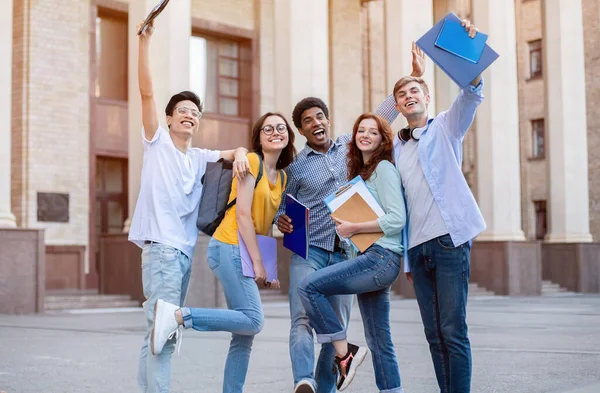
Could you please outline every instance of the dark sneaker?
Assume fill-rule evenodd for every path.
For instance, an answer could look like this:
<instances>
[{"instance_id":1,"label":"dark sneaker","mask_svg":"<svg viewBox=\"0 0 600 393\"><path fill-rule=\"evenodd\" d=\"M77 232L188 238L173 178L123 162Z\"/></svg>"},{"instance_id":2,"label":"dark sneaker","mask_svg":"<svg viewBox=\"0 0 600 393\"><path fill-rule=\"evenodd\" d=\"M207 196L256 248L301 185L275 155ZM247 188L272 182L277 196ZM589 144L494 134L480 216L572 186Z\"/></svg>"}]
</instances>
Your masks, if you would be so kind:
<instances>
[{"instance_id":1,"label":"dark sneaker","mask_svg":"<svg viewBox=\"0 0 600 393\"><path fill-rule=\"evenodd\" d=\"M315 390L312 384L307 380L300 380L296 385L294 389L294 393L315 393Z\"/></svg>"},{"instance_id":2,"label":"dark sneaker","mask_svg":"<svg viewBox=\"0 0 600 393\"><path fill-rule=\"evenodd\" d=\"M346 389L352 381L356 373L357 368L361 365L369 351L366 347L361 347L348 343L348 353L342 358L335 356L335 363L339 371L338 378L337 388L340 392Z\"/></svg>"}]
</instances>

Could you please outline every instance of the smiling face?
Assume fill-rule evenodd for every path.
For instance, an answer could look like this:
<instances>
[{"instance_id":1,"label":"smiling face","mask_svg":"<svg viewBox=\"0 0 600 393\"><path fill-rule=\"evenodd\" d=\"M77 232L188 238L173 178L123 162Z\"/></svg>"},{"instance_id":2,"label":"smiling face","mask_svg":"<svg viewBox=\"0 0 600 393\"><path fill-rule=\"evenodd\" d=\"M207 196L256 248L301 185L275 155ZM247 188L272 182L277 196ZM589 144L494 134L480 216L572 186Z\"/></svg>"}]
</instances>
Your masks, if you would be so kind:
<instances>
[{"instance_id":1,"label":"smiling face","mask_svg":"<svg viewBox=\"0 0 600 393\"><path fill-rule=\"evenodd\" d=\"M262 147L262 151L266 153L271 152L280 152L289 144L289 132L285 120L275 114L267 117L262 123L260 135L260 144Z\"/></svg>"},{"instance_id":2,"label":"smiling face","mask_svg":"<svg viewBox=\"0 0 600 393\"><path fill-rule=\"evenodd\" d=\"M330 140L329 133L330 123L321 108L317 107L312 107L303 112L300 119L301 127L299 130L300 134L306 137L308 145L312 148L319 151L327 151L330 145Z\"/></svg>"},{"instance_id":3,"label":"smiling face","mask_svg":"<svg viewBox=\"0 0 600 393\"><path fill-rule=\"evenodd\" d=\"M355 138L355 142L357 147L363 154L363 156L370 156L380 145L382 140L382 136L379 129L376 121L372 118L367 118L362 120L359 124L356 134Z\"/></svg>"},{"instance_id":4,"label":"smiling face","mask_svg":"<svg viewBox=\"0 0 600 393\"><path fill-rule=\"evenodd\" d=\"M166 118L167 123L171 132L179 134L187 135L191 137L198 129L201 113L195 103L189 100L185 100L177 103L171 115Z\"/></svg>"},{"instance_id":5,"label":"smiling face","mask_svg":"<svg viewBox=\"0 0 600 393\"><path fill-rule=\"evenodd\" d=\"M420 117L427 114L427 110L430 100L430 96L424 92L421 86L418 82L410 82L399 88L395 95L396 103L396 108L402 115L408 119L411 118Z\"/></svg>"}]
</instances>

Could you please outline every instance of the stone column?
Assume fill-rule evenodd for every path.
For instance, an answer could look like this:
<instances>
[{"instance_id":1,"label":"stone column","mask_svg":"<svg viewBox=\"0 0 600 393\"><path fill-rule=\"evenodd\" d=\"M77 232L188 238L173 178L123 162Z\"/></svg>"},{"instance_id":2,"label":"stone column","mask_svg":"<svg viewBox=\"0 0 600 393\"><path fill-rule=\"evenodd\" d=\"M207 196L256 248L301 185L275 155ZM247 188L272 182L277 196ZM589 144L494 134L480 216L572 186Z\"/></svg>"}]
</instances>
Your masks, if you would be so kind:
<instances>
[{"instance_id":1,"label":"stone column","mask_svg":"<svg viewBox=\"0 0 600 393\"><path fill-rule=\"evenodd\" d=\"M414 1L404 0L385 0L384 16L385 20L385 28L386 76L388 94L392 93L394 84L402 77L410 74L412 69L411 64L411 41L416 41L433 26L433 0L425 0L419 1L417 6ZM427 58L426 72L424 78L428 85L430 92L435 92L434 73L434 63ZM402 116L399 116L392 126L395 131L406 123ZM429 112L433 117L436 113L435 97L432 97L429 107Z\"/></svg>"},{"instance_id":2,"label":"stone column","mask_svg":"<svg viewBox=\"0 0 600 393\"><path fill-rule=\"evenodd\" d=\"M478 28L489 35L488 44L502 55L484 73L484 91L485 99L478 109L476 117L477 137L478 197L478 202L487 224L487 230L477 238L481 240L502 241L520 241L525 239L521 223L521 201L519 144L518 92L516 58L515 9L514 2L508 1L479 0L473 3L473 21Z\"/></svg>"},{"instance_id":3,"label":"stone column","mask_svg":"<svg viewBox=\"0 0 600 393\"><path fill-rule=\"evenodd\" d=\"M331 76L330 81L330 106L333 135L338 136L345 133L351 133L355 120L363 111L363 81L362 58L363 54L361 24L361 6L359 1L351 2L344 0L330 0L330 13L329 24L330 38L329 43Z\"/></svg>"},{"instance_id":4,"label":"stone column","mask_svg":"<svg viewBox=\"0 0 600 393\"><path fill-rule=\"evenodd\" d=\"M544 36L544 76L546 92L546 130L549 189L549 230L543 248L543 278L559 284L572 291L595 293L600 293L600 243L592 243L589 220L588 157L584 44L582 5L582 0L545 0L542 5Z\"/></svg>"},{"instance_id":5,"label":"stone column","mask_svg":"<svg viewBox=\"0 0 600 393\"><path fill-rule=\"evenodd\" d=\"M293 108L299 100L309 96L314 96L322 99L326 104L330 105L329 30L329 15L328 2L321 0L290 0L286 1L273 1L273 13L261 12L261 15L271 15L272 19L268 18L260 23L261 30L270 29L269 24L273 26L273 52L268 53L261 49L261 59L263 64L272 62L271 69L275 80L274 101L274 108L288 117L290 123ZM297 134L295 146L300 150L305 144L305 138ZM266 5L270 2L262 0L260 6ZM356 61L361 62L359 57Z\"/></svg>"},{"instance_id":6,"label":"stone column","mask_svg":"<svg viewBox=\"0 0 600 393\"><path fill-rule=\"evenodd\" d=\"M191 5L190 0L177 0L169 3L165 10L155 21L156 28L151 41L150 58L154 92L160 124L166 127L164 109L171 96L180 91L189 89L189 41L191 33ZM136 27L156 4L156 0L135 0L129 6L129 59L128 63L129 71L128 89L129 143L129 175L128 204L130 218L126 221L124 231L129 232L130 219L133 214L139 193L143 153L143 147L141 137L142 122L141 115L141 102L138 85L138 39Z\"/></svg>"},{"instance_id":7,"label":"stone column","mask_svg":"<svg viewBox=\"0 0 600 393\"><path fill-rule=\"evenodd\" d=\"M13 1L11 0L0 1L0 37L2 37L0 44L0 157L0 227L16 227L16 221L14 216L11 211L11 135L12 129L11 124L12 114L11 110L12 96L12 57Z\"/></svg>"},{"instance_id":8,"label":"stone column","mask_svg":"<svg viewBox=\"0 0 600 393\"><path fill-rule=\"evenodd\" d=\"M549 184L549 231L546 241L551 242L592 242L592 237L589 230L588 153L587 139L586 94L584 59L582 13L582 0L547 0L543 2L544 46L545 57L544 70L544 78L546 82L546 119Z\"/></svg>"},{"instance_id":9,"label":"stone column","mask_svg":"<svg viewBox=\"0 0 600 393\"><path fill-rule=\"evenodd\" d=\"M476 117L477 175L477 185L478 203L487 224L487 230L477 237L472 249L471 264L471 280L497 294L504 295L539 295L541 291L541 248L536 242L525 242L521 219L521 204L518 95L516 48L515 6L513 1L479 0L473 2L473 22L483 32L489 34L488 44L501 55L484 73L484 100L478 109Z\"/></svg>"}]
</instances>

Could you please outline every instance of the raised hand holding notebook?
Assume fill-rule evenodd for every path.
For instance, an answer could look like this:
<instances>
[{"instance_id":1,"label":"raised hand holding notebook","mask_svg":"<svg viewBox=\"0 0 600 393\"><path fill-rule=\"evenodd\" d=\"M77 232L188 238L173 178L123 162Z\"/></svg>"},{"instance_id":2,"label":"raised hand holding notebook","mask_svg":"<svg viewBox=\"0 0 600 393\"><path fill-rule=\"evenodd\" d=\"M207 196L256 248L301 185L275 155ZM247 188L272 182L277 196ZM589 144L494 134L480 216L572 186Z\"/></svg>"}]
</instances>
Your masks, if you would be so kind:
<instances>
[{"instance_id":1,"label":"raised hand holding notebook","mask_svg":"<svg viewBox=\"0 0 600 393\"><path fill-rule=\"evenodd\" d=\"M383 210L360 176L357 176L337 191L327 197L324 201L330 211L332 217L353 223L373 221L385 214ZM373 233L362 233L353 235L350 239L357 250L363 252L382 236L383 232L377 232Z\"/></svg>"},{"instance_id":2,"label":"raised hand holding notebook","mask_svg":"<svg viewBox=\"0 0 600 393\"><path fill-rule=\"evenodd\" d=\"M284 233L283 246L305 259L308 257L309 241L308 237L309 235L308 227L309 223L309 209L290 194L286 194L286 215L291 219L293 227L293 233Z\"/></svg>"},{"instance_id":3,"label":"raised hand holding notebook","mask_svg":"<svg viewBox=\"0 0 600 393\"><path fill-rule=\"evenodd\" d=\"M263 263L267 276L267 281L270 282L277 280L277 244L276 239L268 236L256 235ZM255 278L252 260L249 254L241 235L238 233L239 246L242 268L243 276Z\"/></svg>"},{"instance_id":4,"label":"raised hand holding notebook","mask_svg":"<svg viewBox=\"0 0 600 393\"><path fill-rule=\"evenodd\" d=\"M136 34L140 35L150 26L152 22L164 9L167 5L169 1L170 0L160 0L159 2L148 15L142 24L142 25Z\"/></svg>"},{"instance_id":5,"label":"raised hand holding notebook","mask_svg":"<svg viewBox=\"0 0 600 393\"><path fill-rule=\"evenodd\" d=\"M471 38L465 28L461 23L451 19L445 19L441 30L435 42L436 46L472 63L478 63L482 53L485 47L488 36L485 34L477 32L474 38Z\"/></svg>"},{"instance_id":6,"label":"raised hand holding notebook","mask_svg":"<svg viewBox=\"0 0 600 393\"><path fill-rule=\"evenodd\" d=\"M457 43L439 42L452 50L451 51L444 49L436 44L441 31L448 20L460 24L461 20L453 13L449 13L420 38L416 43L432 60L441 69L461 88L465 87L493 63L499 56L490 46L484 43L483 49L479 58L476 63L465 59L452 52L470 52L462 49L462 39ZM471 39L465 31L466 38L470 40L477 40L478 33L474 39ZM443 39L449 37L442 35ZM448 36L452 39L452 35Z\"/></svg>"}]
</instances>

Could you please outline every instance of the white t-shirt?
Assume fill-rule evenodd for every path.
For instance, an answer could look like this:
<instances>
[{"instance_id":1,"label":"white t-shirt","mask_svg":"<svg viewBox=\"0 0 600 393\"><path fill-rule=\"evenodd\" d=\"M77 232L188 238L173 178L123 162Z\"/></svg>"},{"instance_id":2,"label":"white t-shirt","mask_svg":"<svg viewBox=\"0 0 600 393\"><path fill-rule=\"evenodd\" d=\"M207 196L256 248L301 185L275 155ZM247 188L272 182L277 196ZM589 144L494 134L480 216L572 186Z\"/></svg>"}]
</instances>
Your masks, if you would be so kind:
<instances>
[{"instance_id":1,"label":"white t-shirt","mask_svg":"<svg viewBox=\"0 0 600 393\"><path fill-rule=\"evenodd\" d=\"M419 245L437 237L447 234L448 230L439 210L423 172L422 167L419 161L418 150L418 142L412 139L400 147L399 161L397 159L397 166L401 176L407 202L409 227L408 226L409 235L409 249Z\"/></svg>"},{"instance_id":2,"label":"white t-shirt","mask_svg":"<svg viewBox=\"0 0 600 393\"><path fill-rule=\"evenodd\" d=\"M198 235L196 223L202 190L201 178L205 172L207 163L218 161L221 152L196 148L188 148L186 155L176 148L167 130L159 126L152 140L148 142L142 129L144 152L140 191L130 227L129 240L142 248L146 240L153 241L176 248L192 259Z\"/></svg>"}]
</instances>

